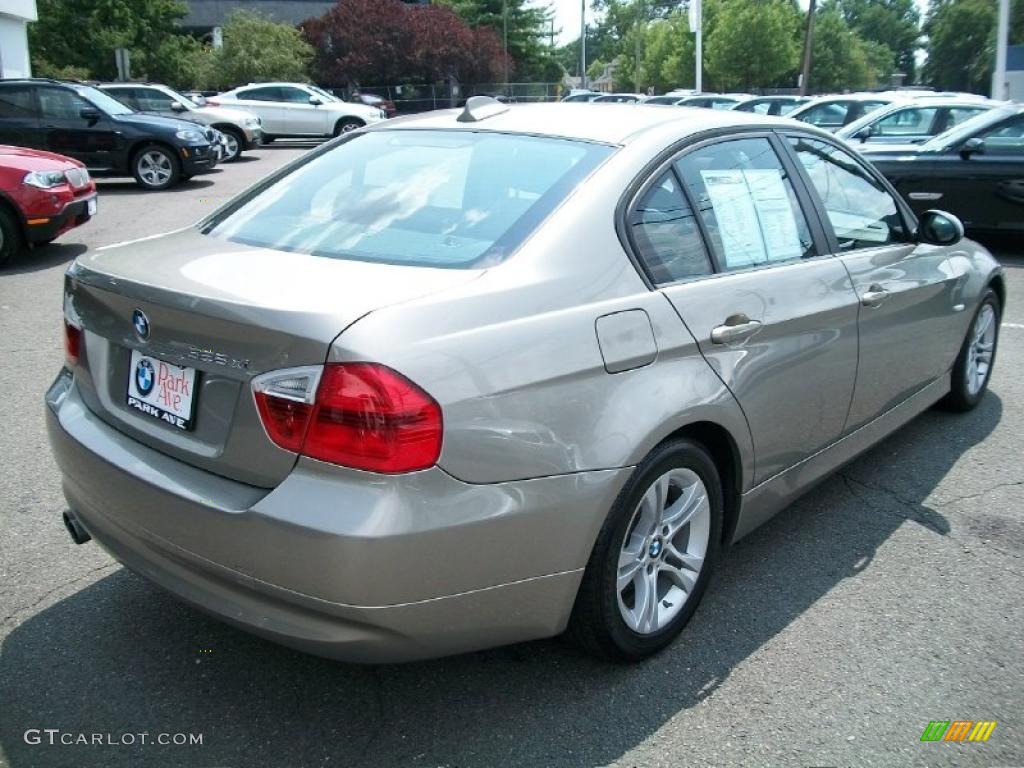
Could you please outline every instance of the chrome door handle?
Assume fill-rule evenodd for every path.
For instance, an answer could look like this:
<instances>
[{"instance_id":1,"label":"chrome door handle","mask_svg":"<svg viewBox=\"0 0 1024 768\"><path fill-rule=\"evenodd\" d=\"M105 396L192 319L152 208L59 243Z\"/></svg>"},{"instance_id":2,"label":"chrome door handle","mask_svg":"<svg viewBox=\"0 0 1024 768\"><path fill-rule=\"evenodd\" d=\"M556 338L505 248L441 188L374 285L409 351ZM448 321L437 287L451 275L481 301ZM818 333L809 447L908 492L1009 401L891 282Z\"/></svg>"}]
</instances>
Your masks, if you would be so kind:
<instances>
[{"instance_id":1,"label":"chrome door handle","mask_svg":"<svg viewBox=\"0 0 1024 768\"><path fill-rule=\"evenodd\" d=\"M751 320L744 314L735 314L726 319L725 323L712 329L711 334L711 341L715 344L728 344L744 340L758 333L763 328L761 321Z\"/></svg>"},{"instance_id":2,"label":"chrome door handle","mask_svg":"<svg viewBox=\"0 0 1024 768\"><path fill-rule=\"evenodd\" d=\"M862 294L861 298L861 302L864 306L871 307L878 307L889 295L889 291L877 284L872 284L867 291Z\"/></svg>"}]
</instances>

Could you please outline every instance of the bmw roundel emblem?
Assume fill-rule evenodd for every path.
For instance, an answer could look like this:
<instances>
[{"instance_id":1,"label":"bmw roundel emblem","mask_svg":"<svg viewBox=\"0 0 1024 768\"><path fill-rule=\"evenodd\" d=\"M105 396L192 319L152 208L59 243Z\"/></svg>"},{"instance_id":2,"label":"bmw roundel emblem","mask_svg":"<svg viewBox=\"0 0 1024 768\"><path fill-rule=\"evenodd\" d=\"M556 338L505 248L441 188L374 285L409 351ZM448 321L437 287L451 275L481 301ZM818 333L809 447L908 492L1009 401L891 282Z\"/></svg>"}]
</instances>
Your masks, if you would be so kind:
<instances>
[{"instance_id":1,"label":"bmw roundel emblem","mask_svg":"<svg viewBox=\"0 0 1024 768\"><path fill-rule=\"evenodd\" d=\"M150 360L144 358L138 362L135 372L135 381L137 389L142 396L148 396L153 389L155 381L155 376L153 366Z\"/></svg>"},{"instance_id":2,"label":"bmw roundel emblem","mask_svg":"<svg viewBox=\"0 0 1024 768\"><path fill-rule=\"evenodd\" d=\"M148 318L144 312L140 309L135 309L132 316L132 321L133 327L138 337L143 340L148 339L150 332L150 326Z\"/></svg>"}]
</instances>

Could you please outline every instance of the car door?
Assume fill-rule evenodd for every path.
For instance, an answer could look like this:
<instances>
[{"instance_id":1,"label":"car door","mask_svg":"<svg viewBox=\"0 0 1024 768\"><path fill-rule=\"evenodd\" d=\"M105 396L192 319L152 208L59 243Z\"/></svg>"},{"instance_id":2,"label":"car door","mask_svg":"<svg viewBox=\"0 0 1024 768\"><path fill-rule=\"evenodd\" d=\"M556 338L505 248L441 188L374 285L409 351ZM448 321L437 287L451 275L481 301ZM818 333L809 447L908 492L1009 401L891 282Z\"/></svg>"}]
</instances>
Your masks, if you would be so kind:
<instances>
[{"instance_id":1,"label":"car door","mask_svg":"<svg viewBox=\"0 0 1024 768\"><path fill-rule=\"evenodd\" d=\"M285 121L285 112L281 103L282 97L280 88L273 86L263 86L259 87L243 89L234 94L239 107L256 114L261 120L264 131L269 135L284 135L289 133ZM225 105L232 106L226 100Z\"/></svg>"},{"instance_id":2,"label":"car door","mask_svg":"<svg viewBox=\"0 0 1024 768\"><path fill-rule=\"evenodd\" d=\"M845 430L854 430L899 403L945 373L953 363L962 338L962 312L966 310L958 292L967 276L951 262L946 247L916 244L912 219L876 172L840 145L816 137L789 134L788 141L815 197L833 250L848 270L859 299L859 361L857 382Z\"/></svg>"},{"instance_id":3,"label":"car door","mask_svg":"<svg viewBox=\"0 0 1024 768\"><path fill-rule=\"evenodd\" d=\"M1024 114L1016 114L976 133L957 146L914 163L913 175L901 180L899 187L911 200L917 210L932 207L943 208L959 216L967 227L974 229L1024 230Z\"/></svg>"},{"instance_id":4,"label":"car door","mask_svg":"<svg viewBox=\"0 0 1024 768\"><path fill-rule=\"evenodd\" d=\"M282 95L282 108L285 122L288 128L287 133L295 135L312 136L323 136L330 135L332 131L328 126L331 113L320 105L311 104L309 99L315 95L300 88L292 86L282 86L280 90Z\"/></svg>"},{"instance_id":5,"label":"car door","mask_svg":"<svg viewBox=\"0 0 1024 768\"><path fill-rule=\"evenodd\" d=\"M760 133L717 139L693 146L655 173L637 197L626 226L653 285L665 295L696 340L704 357L736 398L748 421L756 453L755 483L771 477L835 441L841 434L854 386L857 361L857 299L846 271L839 259L819 255L825 244L819 222L805 215L810 203L805 191L793 183L792 170L778 156L775 137Z\"/></svg>"},{"instance_id":6,"label":"car door","mask_svg":"<svg viewBox=\"0 0 1024 768\"><path fill-rule=\"evenodd\" d=\"M107 169L113 167L114 155L118 147L119 138L110 118L91 103L68 88L42 86L37 89L40 119L40 128L47 150L76 158L91 169ZM88 118L82 116L82 110L90 110L96 116Z\"/></svg>"},{"instance_id":7,"label":"car door","mask_svg":"<svg viewBox=\"0 0 1024 768\"><path fill-rule=\"evenodd\" d=\"M44 148L44 142L39 130L39 121L33 85L24 83L0 83L0 144L36 148Z\"/></svg>"}]
</instances>

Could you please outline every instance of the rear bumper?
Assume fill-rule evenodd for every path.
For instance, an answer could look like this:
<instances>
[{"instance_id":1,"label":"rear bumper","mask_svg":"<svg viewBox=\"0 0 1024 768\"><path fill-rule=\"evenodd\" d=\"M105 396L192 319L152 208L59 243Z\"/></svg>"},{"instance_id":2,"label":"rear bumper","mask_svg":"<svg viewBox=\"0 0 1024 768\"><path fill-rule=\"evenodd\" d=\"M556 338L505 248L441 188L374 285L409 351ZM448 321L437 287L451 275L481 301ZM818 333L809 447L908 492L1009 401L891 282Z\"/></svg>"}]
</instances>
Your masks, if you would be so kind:
<instances>
[{"instance_id":1,"label":"rear bumper","mask_svg":"<svg viewBox=\"0 0 1024 768\"><path fill-rule=\"evenodd\" d=\"M391 478L302 461L283 483L270 492L218 477L153 451L109 427L82 405L70 376L64 372L47 393L47 426L70 508L93 537L125 565L187 601L238 626L308 652L358 662L399 661L450 654L557 634L565 628L590 549L605 515L630 470L624 469L484 486L461 483L438 469Z\"/></svg>"}]
</instances>

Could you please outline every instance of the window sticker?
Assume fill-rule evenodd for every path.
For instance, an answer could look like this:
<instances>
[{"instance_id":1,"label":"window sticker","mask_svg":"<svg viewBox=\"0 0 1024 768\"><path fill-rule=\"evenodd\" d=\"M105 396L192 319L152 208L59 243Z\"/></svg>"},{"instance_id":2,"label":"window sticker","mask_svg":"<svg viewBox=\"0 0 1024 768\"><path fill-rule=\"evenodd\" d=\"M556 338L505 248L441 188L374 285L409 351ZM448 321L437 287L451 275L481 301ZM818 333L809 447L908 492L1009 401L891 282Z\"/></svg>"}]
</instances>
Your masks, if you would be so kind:
<instances>
[{"instance_id":1,"label":"window sticker","mask_svg":"<svg viewBox=\"0 0 1024 768\"><path fill-rule=\"evenodd\" d=\"M701 175L713 208L726 263L729 269L766 263L799 259L803 251L800 241L797 223L780 170L772 169L701 170Z\"/></svg>"}]
</instances>

